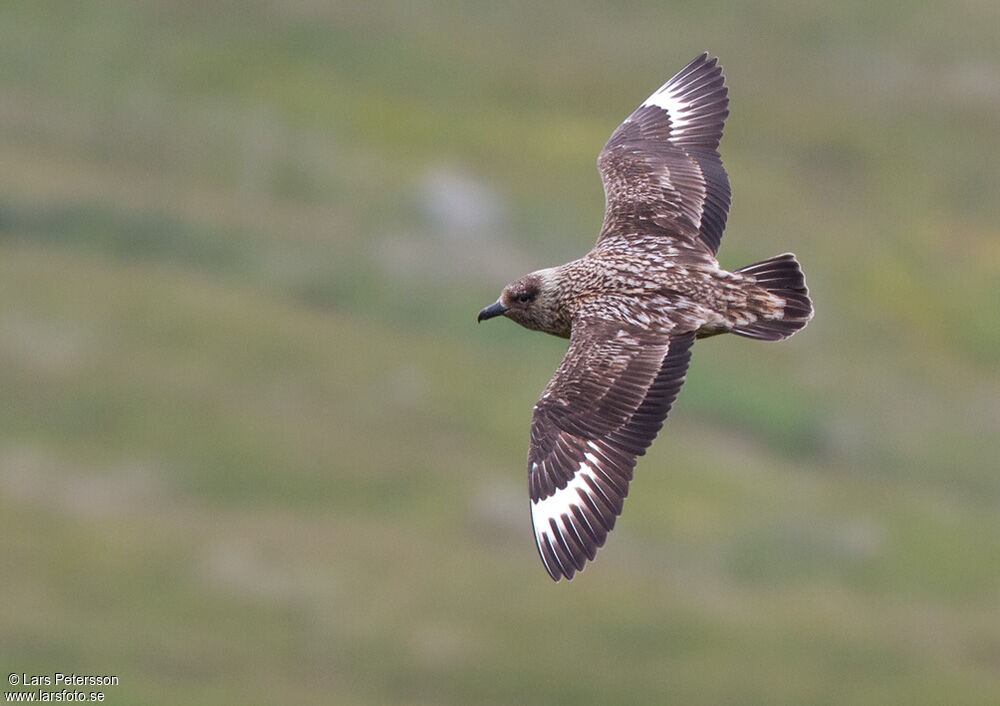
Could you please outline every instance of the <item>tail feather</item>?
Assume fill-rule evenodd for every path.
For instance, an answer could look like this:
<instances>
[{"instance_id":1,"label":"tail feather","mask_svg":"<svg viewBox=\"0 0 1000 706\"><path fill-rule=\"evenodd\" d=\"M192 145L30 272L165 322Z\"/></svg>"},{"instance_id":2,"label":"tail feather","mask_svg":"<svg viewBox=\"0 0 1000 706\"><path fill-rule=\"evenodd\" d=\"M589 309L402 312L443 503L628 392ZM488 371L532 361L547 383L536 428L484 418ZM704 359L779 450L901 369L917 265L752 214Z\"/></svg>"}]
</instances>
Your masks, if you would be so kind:
<instances>
[{"instance_id":1,"label":"tail feather","mask_svg":"<svg viewBox=\"0 0 1000 706\"><path fill-rule=\"evenodd\" d=\"M761 319L745 326L734 328L733 333L747 337L761 340L776 341L785 339L804 327L813 316L813 306L808 294L804 276L794 254L785 253L736 270L737 273L753 277L756 284L771 294L782 298L785 302L781 318Z\"/></svg>"}]
</instances>

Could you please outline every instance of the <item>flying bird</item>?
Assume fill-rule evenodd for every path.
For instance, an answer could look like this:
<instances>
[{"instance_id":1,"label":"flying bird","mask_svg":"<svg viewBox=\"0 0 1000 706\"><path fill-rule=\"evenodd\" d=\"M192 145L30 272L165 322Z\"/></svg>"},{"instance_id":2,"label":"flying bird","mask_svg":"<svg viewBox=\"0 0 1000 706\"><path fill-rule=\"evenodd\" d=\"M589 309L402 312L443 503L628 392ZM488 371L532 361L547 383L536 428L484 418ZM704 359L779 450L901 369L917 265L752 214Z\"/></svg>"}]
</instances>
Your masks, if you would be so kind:
<instances>
[{"instance_id":1,"label":"flying bird","mask_svg":"<svg viewBox=\"0 0 1000 706\"><path fill-rule=\"evenodd\" d=\"M731 201L728 177L717 151L728 112L728 92L718 60L702 53L655 92L615 130L597 158L605 195L605 216L595 247L583 257L560 266L535 271L505 286L498 300L478 313L478 322L502 315L527 328L569 339L567 353L533 409L527 467L533 529L542 563L553 580L570 579L596 556L621 513L638 455L643 455L661 428L684 380L694 340L728 332L758 340L781 341L805 326L814 313L804 278L794 254L786 253L730 272L720 267L716 257Z\"/></svg>"}]
</instances>

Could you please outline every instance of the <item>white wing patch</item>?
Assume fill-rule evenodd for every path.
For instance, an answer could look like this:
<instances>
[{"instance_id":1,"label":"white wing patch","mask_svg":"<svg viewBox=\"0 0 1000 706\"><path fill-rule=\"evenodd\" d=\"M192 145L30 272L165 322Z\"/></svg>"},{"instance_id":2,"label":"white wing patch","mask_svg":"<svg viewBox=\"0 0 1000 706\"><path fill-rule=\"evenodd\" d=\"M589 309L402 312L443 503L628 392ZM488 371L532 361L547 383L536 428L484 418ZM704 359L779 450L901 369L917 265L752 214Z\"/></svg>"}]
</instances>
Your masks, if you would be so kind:
<instances>
[{"instance_id":1,"label":"white wing patch","mask_svg":"<svg viewBox=\"0 0 1000 706\"><path fill-rule=\"evenodd\" d=\"M683 99L683 95L678 89L690 88L686 86L680 86L674 85L673 79L670 80L648 98L640 107L651 106L656 106L666 111L669 116L671 127L671 134L675 133L680 134L691 124L694 111L691 103Z\"/></svg>"},{"instance_id":2,"label":"white wing patch","mask_svg":"<svg viewBox=\"0 0 1000 706\"><path fill-rule=\"evenodd\" d=\"M536 539L542 559L550 573L560 573L560 567L549 567L545 551L541 550L547 541L552 548L566 542L557 535L575 536L576 532L570 521L570 517L579 516L587 523L585 514L581 512L584 505L581 494L593 497L594 493L587 481L594 482L597 477L590 463L597 463L597 457L587 452L586 457L590 462L581 462L577 471L564 488L558 489L551 495L543 499L532 501L531 512ZM558 551L549 553L554 556L558 562ZM572 572L572 566L561 569L564 574L567 568ZM598 528L591 528L592 532L596 533Z\"/></svg>"}]
</instances>

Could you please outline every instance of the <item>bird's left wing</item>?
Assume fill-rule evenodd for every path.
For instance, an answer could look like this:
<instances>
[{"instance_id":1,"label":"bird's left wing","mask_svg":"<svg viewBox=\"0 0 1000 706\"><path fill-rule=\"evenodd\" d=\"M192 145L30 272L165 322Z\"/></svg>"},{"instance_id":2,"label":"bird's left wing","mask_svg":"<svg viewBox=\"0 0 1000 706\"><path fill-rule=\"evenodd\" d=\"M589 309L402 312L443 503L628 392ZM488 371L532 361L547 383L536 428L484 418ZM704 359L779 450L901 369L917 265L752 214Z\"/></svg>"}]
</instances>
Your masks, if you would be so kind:
<instances>
[{"instance_id":1,"label":"bird's left wing","mask_svg":"<svg viewBox=\"0 0 1000 706\"><path fill-rule=\"evenodd\" d=\"M605 217L597 247L619 244L626 247L640 244L654 249L687 244L715 257L726 222L731 199L729 181L717 150L728 111L728 98L721 67L716 60L703 53L668 81L645 101L616 129L599 155L598 165L604 186L606 202Z\"/></svg>"},{"instance_id":2,"label":"bird's left wing","mask_svg":"<svg viewBox=\"0 0 1000 706\"><path fill-rule=\"evenodd\" d=\"M622 509L637 457L643 454L658 433L683 382L690 356L694 333L653 332L617 321L574 322L570 345L563 360L534 409L528 458L528 476L532 518L538 550L546 570L554 580L573 577L604 543Z\"/></svg>"}]
</instances>

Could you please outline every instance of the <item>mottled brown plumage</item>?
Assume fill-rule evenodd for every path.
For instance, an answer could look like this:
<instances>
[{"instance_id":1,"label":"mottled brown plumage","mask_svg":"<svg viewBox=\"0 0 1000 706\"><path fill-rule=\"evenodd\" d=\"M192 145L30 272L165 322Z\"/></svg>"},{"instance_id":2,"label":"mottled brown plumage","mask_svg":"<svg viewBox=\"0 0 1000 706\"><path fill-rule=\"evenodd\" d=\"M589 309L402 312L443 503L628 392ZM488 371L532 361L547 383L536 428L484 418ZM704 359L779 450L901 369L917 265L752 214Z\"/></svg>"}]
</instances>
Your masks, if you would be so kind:
<instances>
[{"instance_id":1,"label":"mottled brown plumage","mask_svg":"<svg viewBox=\"0 0 1000 706\"><path fill-rule=\"evenodd\" d=\"M640 105L614 132L597 159L606 197L605 219L595 247L582 258L557 267L536 271L506 286L497 302L480 312L479 321L502 315L525 327L570 339L568 352L533 409L528 458L528 482L537 547L546 570L554 580L573 577L603 544L621 512L636 461L658 434L684 379L694 339L728 332L764 340L782 340L806 325L813 313L801 269L792 254L784 254L732 272L721 269L715 258L731 203L728 179L717 150L728 109L727 91L718 61L703 53Z\"/></svg>"}]
</instances>

